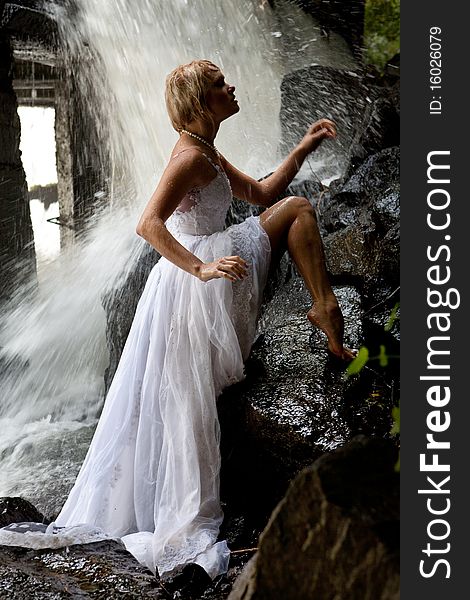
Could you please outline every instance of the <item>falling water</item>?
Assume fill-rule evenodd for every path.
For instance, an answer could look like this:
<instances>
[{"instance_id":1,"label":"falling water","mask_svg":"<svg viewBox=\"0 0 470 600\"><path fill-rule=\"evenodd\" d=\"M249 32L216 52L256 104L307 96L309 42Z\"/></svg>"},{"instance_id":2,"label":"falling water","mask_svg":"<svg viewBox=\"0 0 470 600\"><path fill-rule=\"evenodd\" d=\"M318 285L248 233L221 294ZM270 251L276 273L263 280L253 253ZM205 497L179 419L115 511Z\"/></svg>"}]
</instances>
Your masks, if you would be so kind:
<instances>
[{"instance_id":1,"label":"falling water","mask_svg":"<svg viewBox=\"0 0 470 600\"><path fill-rule=\"evenodd\" d=\"M42 273L41 284L29 300L18 305L1 321L0 360L5 376L1 384L0 496L19 495L29 498L49 514L59 507L76 474L87 447L102 401L103 375L108 359L105 340L105 317L101 302L103 295L117 285L133 265L143 243L134 233L138 216L154 188L178 135L172 130L164 107L163 86L165 75L177 65L198 57L209 59L222 67L228 81L236 85L241 112L222 126L217 145L232 163L255 176L262 176L276 164L279 135L280 82L292 57L286 49L279 19L262 0L240 0L236 2L168 0L79 0L73 15L51 4L50 9L57 21L65 53L80 69L78 76L98 114L107 116L98 126L111 160L112 174L108 197L86 238L71 246Z\"/></svg>"}]
</instances>

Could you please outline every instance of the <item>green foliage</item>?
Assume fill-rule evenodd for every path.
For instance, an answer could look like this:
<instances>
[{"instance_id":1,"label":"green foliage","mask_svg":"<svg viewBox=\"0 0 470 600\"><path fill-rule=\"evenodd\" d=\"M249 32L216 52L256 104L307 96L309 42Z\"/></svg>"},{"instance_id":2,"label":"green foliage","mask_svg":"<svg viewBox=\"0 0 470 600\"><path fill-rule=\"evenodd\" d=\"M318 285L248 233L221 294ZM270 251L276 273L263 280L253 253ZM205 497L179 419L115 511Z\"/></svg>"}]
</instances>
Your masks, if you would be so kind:
<instances>
[{"instance_id":1,"label":"green foliage","mask_svg":"<svg viewBox=\"0 0 470 600\"><path fill-rule=\"evenodd\" d=\"M388 321L384 328L386 332L390 331L393 327L394 323L397 318L399 306L399 302L397 302L394 306Z\"/></svg>"},{"instance_id":2,"label":"green foliage","mask_svg":"<svg viewBox=\"0 0 470 600\"><path fill-rule=\"evenodd\" d=\"M359 373L368 361L369 359L369 351L367 347L361 347L356 357L349 364L347 368L347 374L351 375Z\"/></svg>"},{"instance_id":3,"label":"green foliage","mask_svg":"<svg viewBox=\"0 0 470 600\"><path fill-rule=\"evenodd\" d=\"M388 365L390 358L397 358L399 357L387 355L386 349L385 345L380 345L379 350L379 355L370 357L368 348L364 346L360 348L359 352L353 361L347 366L347 375L349 376L358 374L370 360L378 360L380 366L384 368ZM392 414L393 424L390 433L393 435L399 435L400 431L400 406L396 406L392 408ZM385 331L390 331L398 317L399 303L396 303L392 310L389 318L384 328ZM395 471L400 472L400 456L395 466Z\"/></svg>"},{"instance_id":4,"label":"green foliage","mask_svg":"<svg viewBox=\"0 0 470 600\"><path fill-rule=\"evenodd\" d=\"M376 66L381 72L385 65L400 49L400 0L366 0L365 9L364 36L364 40L366 52L366 61Z\"/></svg>"},{"instance_id":5,"label":"green foliage","mask_svg":"<svg viewBox=\"0 0 470 600\"><path fill-rule=\"evenodd\" d=\"M393 425L390 433L394 435L399 435L400 431L400 408L401 407L397 406L392 409L392 411Z\"/></svg>"},{"instance_id":6,"label":"green foliage","mask_svg":"<svg viewBox=\"0 0 470 600\"><path fill-rule=\"evenodd\" d=\"M379 363L381 367L386 367L388 364L388 357L386 353L386 349L384 345L380 345L380 352L378 357Z\"/></svg>"},{"instance_id":7,"label":"green foliage","mask_svg":"<svg viewBox=\"0 0 470 600\"><path fill-rule=\"evenodd\" d=\"M401 407L397 406L392 409L392 413L393 425L390 433L393 435L400 435L400 408ZM398 472L400 471L400 456L399 454L397 462L395 465L395 471Z\"/></svg>"}]
</instances>

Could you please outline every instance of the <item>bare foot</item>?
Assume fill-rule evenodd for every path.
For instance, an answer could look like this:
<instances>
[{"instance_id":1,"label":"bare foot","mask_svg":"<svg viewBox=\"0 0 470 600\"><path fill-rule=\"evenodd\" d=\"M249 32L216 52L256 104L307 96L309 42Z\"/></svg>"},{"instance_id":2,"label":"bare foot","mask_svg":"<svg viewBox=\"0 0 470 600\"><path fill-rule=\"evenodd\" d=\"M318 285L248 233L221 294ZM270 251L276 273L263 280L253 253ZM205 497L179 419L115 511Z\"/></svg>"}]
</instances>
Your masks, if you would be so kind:
<instances>
[{"instance_id":1,"label":"bare foot","mask_svg":"<svg viewBox=\"0 0 470 600\"><path fill-rule=\"evenodd\" d=\"M343 345L344 323L343 315L336 299L336 298L322 302L316 302L307 314L307 317L311 323L325 333L328 339L328 350L335 356L347 362L352 361L355 357L354 353Z\"/></svg>"}]
</instances>

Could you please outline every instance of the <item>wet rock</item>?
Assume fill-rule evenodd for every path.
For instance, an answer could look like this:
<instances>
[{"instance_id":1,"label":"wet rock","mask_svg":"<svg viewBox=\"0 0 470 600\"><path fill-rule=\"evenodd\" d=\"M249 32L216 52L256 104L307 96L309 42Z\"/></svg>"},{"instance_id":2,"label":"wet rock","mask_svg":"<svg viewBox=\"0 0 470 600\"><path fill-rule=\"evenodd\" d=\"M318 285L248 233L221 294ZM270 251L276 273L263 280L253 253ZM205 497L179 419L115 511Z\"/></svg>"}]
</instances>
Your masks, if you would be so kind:
<instances>
[{"instance_id":1,"label":"wet rock","mask_svg":"<svg viewBox=\"0 0 470 600\"><path fill-rule=\"evenodd\" d=\"M350 162L348 168L348 174L352 174L357 167L369 156L385 148L399 146L400 140L400 125L399 82L392 87L375 85L374 100L367 106L364 115L362 127L357 131L350 150Z\"/></svg>"},{"instance_id":2,"label":"wet rock","mask_svg":"<svg viewBox=\"0 0 470 600\"><path fill-rule=\"evenodd\" d=\"M302 137L310 124L322 117L328 117L336 122L338 133L337 138L321 145L312 157L318 162L317 175L322 179L331 176L332 169L343 174L350 173L369 155L390 146L397 145L399 141L399 126L398 95L397 90L379 85L377 80L363 73L354 71L341 71L330 67L312 66L286 74L281 86L281 109L280 114L283 152L289 151Z\"/></svg>"},{"instance_id":3,"label":"wet rock","mask_svg":"<svg viewBox=\"0 0 470 600\"><path fill-rule=\"evenodd\" d=\"M368 207L371 203L382 200L389 189L398 190L400 172L399 167L400 152L398 147L391 147L383 150L369 157L351 176L344 180L335 181L331 187L332 198L329 202L329 208L331 212L331 205L338 202L347 201L350 206L356 207L364 204ZM341 220L334 218L334 213L330 214L325 210L323 214L323 219L326 228L334 229L337 225L341 225ZM396 212L394 208L390 209L385 202L381 210L386 217L391 218Z\"/></svg>"},{"instance_id":4,"label":"wet rock","mask_svg":"<svg viewBox=\"0 0 470 600\"><path fill-rule=\"evenodd\" d=\"M6 598L13 600L32 600L72 598L138 598L145 597L161 599L169 598L159 581L127 552L121 541L114 540L71 546L67 548L44 550L34 550L20 547L0 546L0 599ZM15 522L47 522L44 517L32 504L21 498L0 498L0 527Z\"/></svg>"},{"instance_id":5,"label":"wet rock","mask_svg":"<svg viewBox=\"0 0 470 600\"><path fill-rule=\"evenodd\" d=\"M7 2L0 3L0 27L10 34L29 42L38 40L42 42L46 42L50 45L55 41L56 27L54 22L50 17L44 3L40 0L15 0L15 2ZM56 4L65 4L64 0L59 0Z\"/></svg>"},{"instance_id":6,"label":"wet rock","mask_svg":"<svg viewBox=\"0 0 470 600\"><path fill-rule=\"evenodd\" d=\"M228 211L225 224L227 228L228 227L233 224L237 224L242 222L252 215L259 215L264 209L263 207L252 205L244 201L240 200L234 197Z\"/></svg>"},{"instance_id":7,"label":"wet rock","mask_svg":"<svg viewBox=\"0 0 470 600\"><path fill-rule=\"evenodd\" d=\"M339 182L330 188L330 194L325 197L319 208L319 219L324 235L324 243L328 269L332 275L343 280L354 280L363 293L369 293L371 288L375 291L381 287L394 289L399 283L399 148L388 148L368 158L347 182Z\"/></svg>"},{"instance_id":8,"label":"wet rock","mask_svg":"<svg viewBox=\"0 0 470 600\"><path fill-rule=\"evenodd\" d=\"M31 522L46 523L47 521L43 515L28 501L20 497L7 497L3 498L0 498L0 527L3 527L12 523L24 521Z\"/></svg>"},{"instance_id":9,"label":"wet rock","mask_svg":"<svg viewBox=\"0 0 470 600\"><path fill-rule=\"evenodd\" d=\"M355 55L359 55L362 49L363 41L364 17L364 4L363 0L335 0L326 2L319 0L295 0L295 3L299 5L303 10L318 20L321 26L320 35L328 37L331 31L339 32L350 45Z\"/></svg>"},{"instance_id":10,"label":"wet rock","mask_svg":"<svg viewBox=\"0 0 470 600\"><path fill-rule=\"evenodd\" d=\"M327 188L321 183L319 179L309 179L301 181L294 180L281 197L296 196L307 198L313 206L316 206L321 199L321 197ZM311 177L315 177L313 173Z\"/></svg>"},{"instance_id":11,"label":"wet rock","mask_svg":"<svg viewBox=\"0 0 470 600\"><path fill-rule=\"evenodd\" d=\"M387 437L391 427L392 387L384 374L374 369L367 370L360 377L348 378L345 373L345 365L338 365L330 359L326 351L326 337L307 321L306 312L311 306L311 299L300 278L294 274L286 281L281 283L272 299L266 304L259 325L259 335L246 366L247 377L245 381L226 390L219 400L219 415L222 431L222 494L250 513L258 511L259 519L264 518L266 509L272 508L282 496L289 482L301 469L326 452L339 447L359 433ZM345 317L346 343L352 347L359 347L363 341L361 314L361 298L353 286L334 287ZM249 502L243 498L247 488L251 490Z\"/></svg>"},{"instance_id":12,"label":"wet rock","mask_svg":"<svg viewBox=\"0 0 470 600\"><path fill-rule=\"evenodd\" d=\"M25 548L0 546L0 598L19 600L32 600L72 598L152 598L168 600L168 596L157 579L133 558L119 541L107 541L73 546L57 550L30 550Z\"/></svg>"},{"instance_id":13,"label":"wet rock","mask_svg":"<svg viewBox=\"0 0 470 600\"><path fill-rule=\"evenodd\" d=\"M194 563L190 563L172 573L172 575L166 578L164 585L165 589L176 597L199 597L208 587L213 582L204 569L199 565Z\"/></svg>"},{"instance_id":14,"label":"wet rock","mask_svg":"<svg viewBox=\"0 0 470 600\"><path fill-rule=\"evenodd\" d=\"M148 598L194 600L199 597L208 600L226 600L235 580L252 554L261 530L254 528L250 522L239 516L228 516L224 523L220 539L227 539L234 553L231 557L228 572L212 581L198 566L190 565L170 580L160 581L134 559L118 539L51 550L35 550L17 547L0 546L0 599L31 600L77 598ZM21 498L0 498L0 527L15 522L47 522L33 505Z\"/></svg>"},{"instance_id":15,"label":"wet rock","mask_svg":"<svg viewBox=\"0 0 470 600\"><path fill-rule=\"evenodd\" d=\"M235 584L228 600L257 600L277 598L300 600L339 598L347 600L399 600L399 499L398 476L394 469L397 458L397 450L392 443L359 437L342 448L325 455L299 474L290 486L286 496L276 508L260 538L258 551Z\"/></svg>"},{"instance_id":16,"label":"wet rock","mask_svg":"<svg viewBox=\"0 0 470 600\"><path fill-rule=\"evenodd\" d=\"M106 338L110 356L109 365L105 373L105 393L109 389L120 359L122 351L130 330L138 302L141 296L150 272L161 256L153 247L146 243L141 246L140 254L133 267L122 279L121 284L112 290L102 298L102 304L106 314Z\"/></svg>"}]
</instances>

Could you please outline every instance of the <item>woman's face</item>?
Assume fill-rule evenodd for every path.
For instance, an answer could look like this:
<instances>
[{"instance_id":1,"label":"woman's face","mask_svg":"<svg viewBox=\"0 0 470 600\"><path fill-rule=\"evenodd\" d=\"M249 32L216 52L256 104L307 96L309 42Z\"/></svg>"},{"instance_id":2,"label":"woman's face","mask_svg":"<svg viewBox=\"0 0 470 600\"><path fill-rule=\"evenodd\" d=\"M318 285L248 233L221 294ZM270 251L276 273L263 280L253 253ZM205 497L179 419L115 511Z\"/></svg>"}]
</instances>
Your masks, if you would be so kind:
<instances>
[{"instance_id":1,"label":"woman's face","mask_svg":"<svg viewBox=\"0 0 470 600\"><path fill-rule=\"evenodd\" d=\"M235 87L226 83L223 73L219 70L214 68L211 71L212 82L206 95L206 103L214 118L220 122L237 113L240 109L234 94Z\"/></svg>"}]
</instances>

